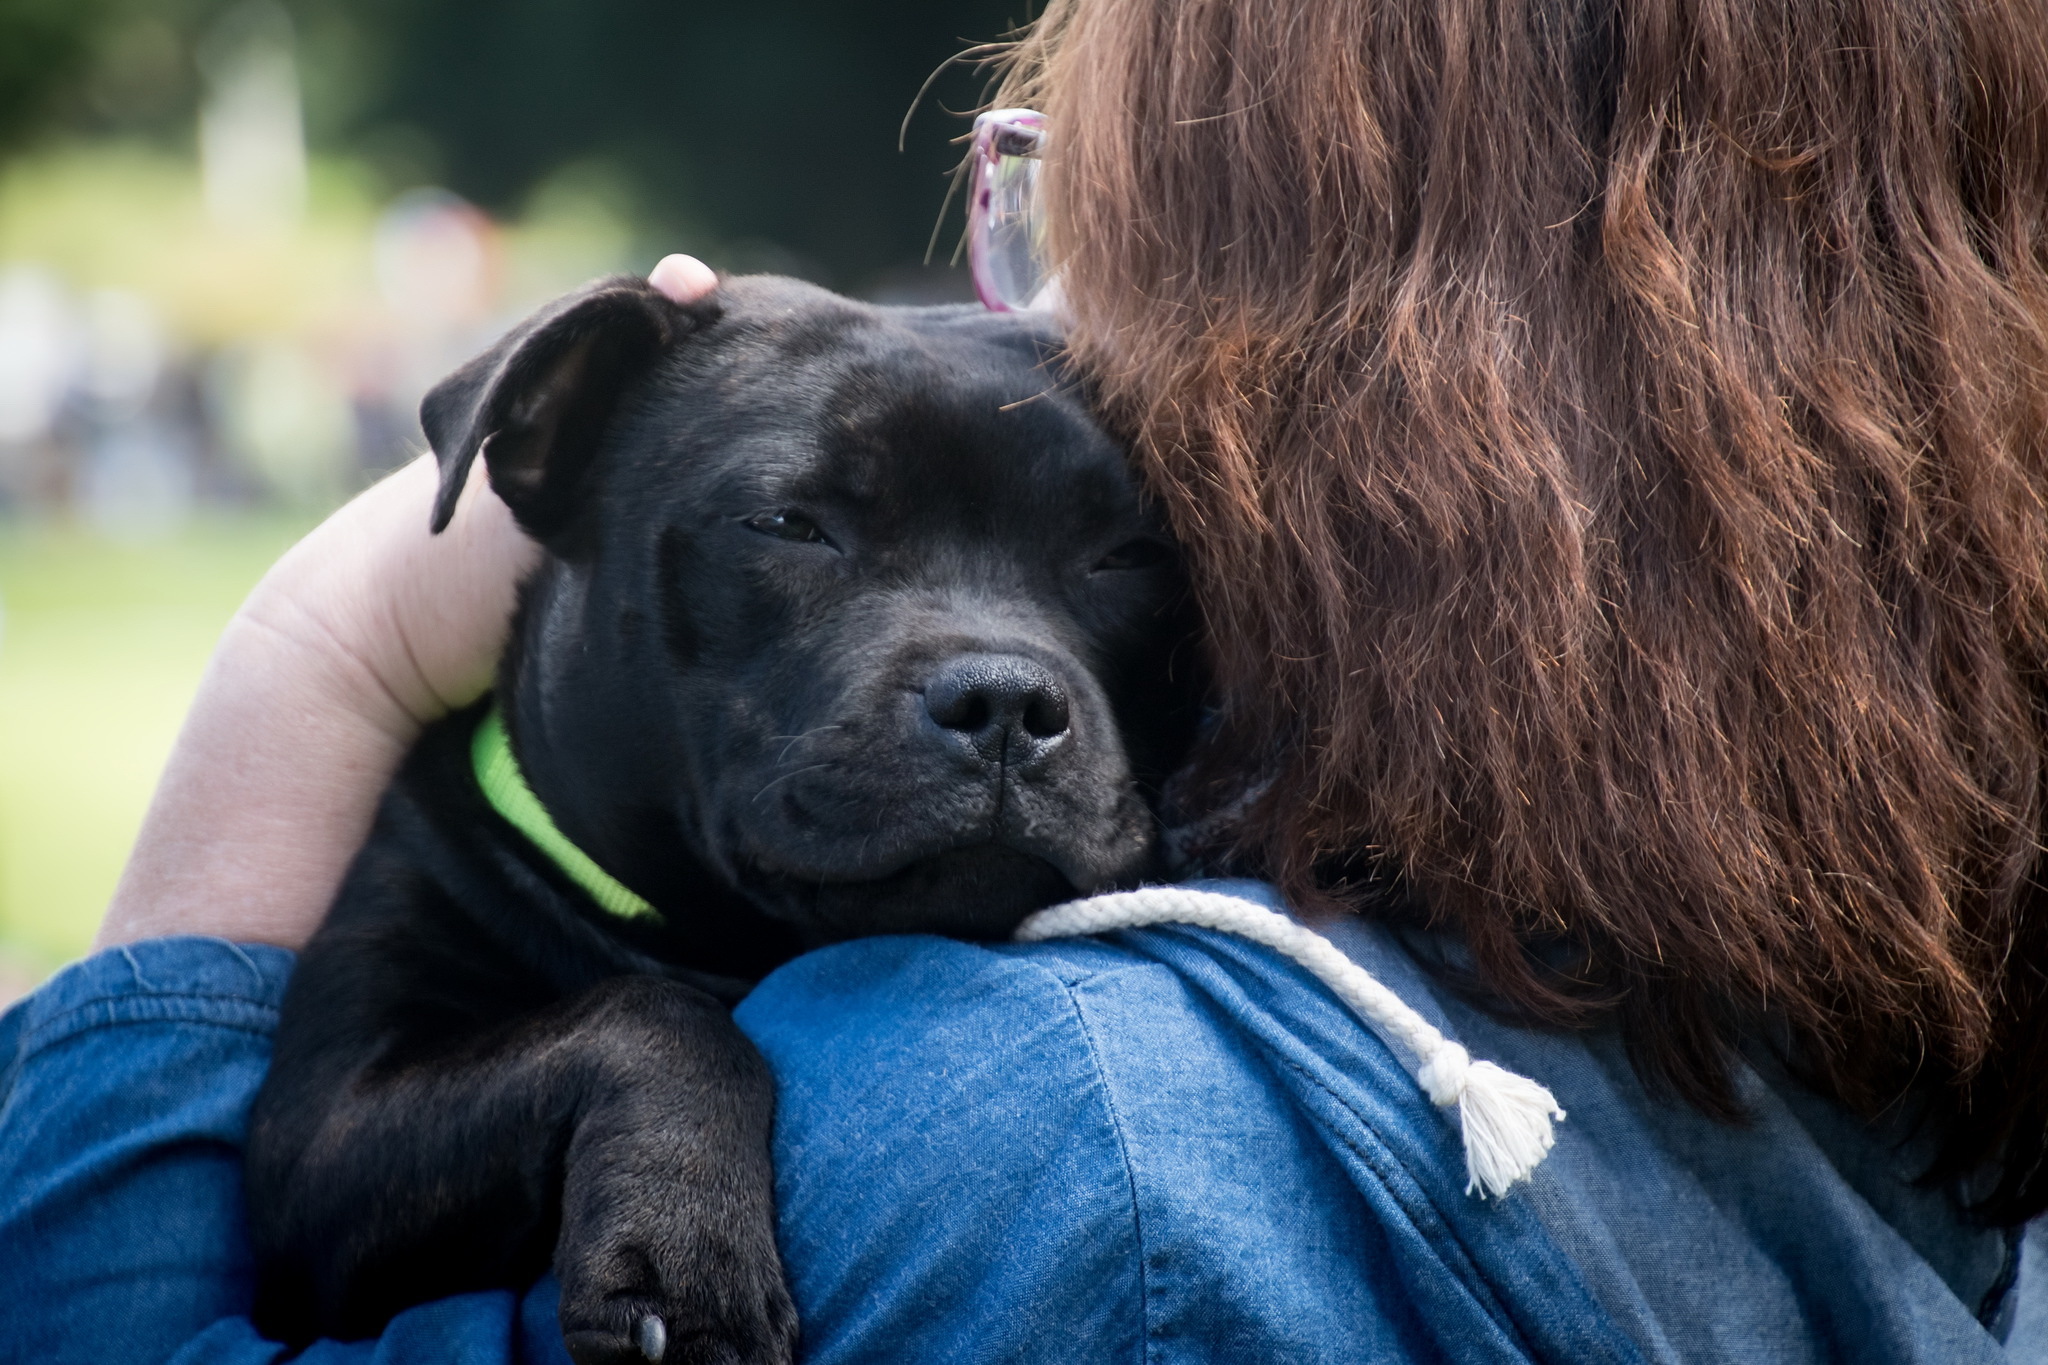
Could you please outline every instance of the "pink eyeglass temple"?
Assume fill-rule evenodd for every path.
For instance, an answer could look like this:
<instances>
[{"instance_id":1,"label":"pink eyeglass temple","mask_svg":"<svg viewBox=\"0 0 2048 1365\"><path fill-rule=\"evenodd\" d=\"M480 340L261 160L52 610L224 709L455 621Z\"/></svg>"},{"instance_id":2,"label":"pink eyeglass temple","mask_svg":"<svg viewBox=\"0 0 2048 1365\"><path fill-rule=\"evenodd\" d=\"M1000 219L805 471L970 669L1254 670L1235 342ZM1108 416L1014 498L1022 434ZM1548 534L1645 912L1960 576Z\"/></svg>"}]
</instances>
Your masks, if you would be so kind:
<instances>
[{"instance_id":1,"label":"pink eyeglass temple","mask_svg":"<svg viewBox=\"0 0 2048 1365\"><path fill-rule=\"evenodd\" d=\"M1012 235L1022 231L1026 238L1022 249L1029 254L1029 224L992 222L997 211L991 200L996 188L991 183L992 173L1003 158L1034 157L1042 144L1047 124L1044 115L1024 107L986 111L975 120L970 154L971 174L968 214L968 250L970 269L979 299L991 311L1006 312L1022 310L1030 305L1030 298L1016 298L1018 290L1004 288L1017 282L998 277L1012 273L997 262L1002 253L993 239L998 229ZM1027 218L1031 209L1027 206L1005 206L1004 217ZM1035 297L1042 287L1035 287L1029 292ZM1025 269L1035 276L1035 268L1027 265ZM1014 260L1007 263L1013 268L1020 263Z\"/></svg>"}]
</instances>

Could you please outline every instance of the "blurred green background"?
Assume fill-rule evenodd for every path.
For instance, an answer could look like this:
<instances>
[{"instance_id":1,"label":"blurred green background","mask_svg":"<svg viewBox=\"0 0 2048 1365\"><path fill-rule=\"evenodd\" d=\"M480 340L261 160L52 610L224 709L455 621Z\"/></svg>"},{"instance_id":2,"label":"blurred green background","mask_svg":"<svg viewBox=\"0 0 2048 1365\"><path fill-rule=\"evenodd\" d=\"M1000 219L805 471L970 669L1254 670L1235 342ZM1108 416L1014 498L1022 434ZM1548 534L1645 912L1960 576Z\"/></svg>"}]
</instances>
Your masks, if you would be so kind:
<instances>
[{"instance_id":1,"label":"blurred green background","mask_svg":"<svg viewBox=\"0 0 2048 1365\"><path fill-rule=\"evenodd\" d=\"M959 223L940 219L967 112L982 98L985 71L947 60L1024 22L1023 0L789 0L747 5L671 0L0 0L0 1001L85 949L216 634L265 565L331 506L421 446L413 414L426 386L539 300L606 270L644 271L666 250L688 250L727 270L778 270L886 302L971 298L951 255Z\"/></svg>"}]
</instances>

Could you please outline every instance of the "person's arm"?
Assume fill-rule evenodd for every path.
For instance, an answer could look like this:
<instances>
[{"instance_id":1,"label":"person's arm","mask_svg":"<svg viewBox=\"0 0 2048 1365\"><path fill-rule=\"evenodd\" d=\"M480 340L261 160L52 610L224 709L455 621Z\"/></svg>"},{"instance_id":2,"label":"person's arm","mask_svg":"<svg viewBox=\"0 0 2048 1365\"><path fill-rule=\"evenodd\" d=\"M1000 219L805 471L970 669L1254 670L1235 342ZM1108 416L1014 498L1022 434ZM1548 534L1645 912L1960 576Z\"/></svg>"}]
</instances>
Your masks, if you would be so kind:
<instances>
[{"instance_id":1,"label":"person's arm","mask_svg":"<svg viewBox=\"0 0 2048 1365\"><path fill-rule=\"evenodd\" d=\"M285 1353L249 1324L254 1271L243 1226L240 1148L248 1104L261 1082L292 955L283 949L180 936L127 944L72 965L0 1020L0 1359L45 1362L158 1362L174 1359L210 1365L266 1365ZM461 1361L476 1365L564 1358L548 1297L493 1293L447 1299L400 1316L373 1342L319 1344L298 1358L312 1365Z\"/></svg>"},{"instance_id":2,"label":"person's arm","mask_svg":"<svg viewBox=\"0 0 2048 1365\"><path fill-rule=\"evenodd\" d=\"M300 542L266 575L225 629L177 740L94 945L100 948L173 934L206 934L297 949L312 935L367 831L381 793L424 724L482 694L502 643L518 580L536 553L501 503L474 477L449 530L437 538L426 527L437 479L432 457L421 457L350 502Z\"/></svg>"},{"instance_id":3,"label":"person's arm","mask_svg":"<svg viewBox=\"0 0 2048 1365\"><path fill-rule=\"evenodd\" d=\"M224 634L98 938L102 951L56 975L0 1022L0 1357L43 1360L269 1362L283 1353L248 1324L254 1276L243 1218L241 1146L248 1107L262 1081L292 953L315 929L388 779L420 725L482 686L528 549L487 489L471 488L452 542L428 542L425 527L434 490L431 463L417 463L378 485L323 524L270 573ZM462 1361L496 1365L511 1359L520 1316L513 1294L452 1299L394 1323L375 1342L319 1345L307 1360ZM407 601L403 586L417 578L439 580Z\"/></svg>"},{"instance_id":4,"label":"person's arm","mask_svg":"<svg viewBox=\"0 0 2048 1365\"><path fill-rule=\"evenodd\" d=\"M423 456L353 500L298 544L267 574L225 630L179 736L95 942L100 948L173 934L206 934L297 949L312 935L368 830L375 804L424 725L479 696L488 687L521 579L539 552L486 487L479 461L450 527L437 537L427 531L437 478L432 458ZM693 257L669 256L649 278L678 302L694 302L716 286L716 276Z\"/></svg>"},{"instance_id":5,"label":"person's arm","mask_svg":"<svg viewBox=\"0 0 2048 1365\"><path fill-rule=\"evenodd\" d=\"M518 582L537 552L478 477L442 537L426 531L436 483L431 460L421 459L367 491L320 526L274 566L227 628L205 675L89 958L59 974L0 1018L0 1341L5 1359L257 1362L282 1354L248 1326L252 1266L242 1223L240 1149L248 1105L261 1082L290 957L317 929L393 772L424 725L485 690L504 638ZM501 1362L516 1358L564 1358L546 1288L533 1295L471 1295L413 1309L372 1342L322 1345L301 1359ZM702 263L673 256L656 268L654 283L685 303L716 285Z\"/></svg>"}]
</instances>

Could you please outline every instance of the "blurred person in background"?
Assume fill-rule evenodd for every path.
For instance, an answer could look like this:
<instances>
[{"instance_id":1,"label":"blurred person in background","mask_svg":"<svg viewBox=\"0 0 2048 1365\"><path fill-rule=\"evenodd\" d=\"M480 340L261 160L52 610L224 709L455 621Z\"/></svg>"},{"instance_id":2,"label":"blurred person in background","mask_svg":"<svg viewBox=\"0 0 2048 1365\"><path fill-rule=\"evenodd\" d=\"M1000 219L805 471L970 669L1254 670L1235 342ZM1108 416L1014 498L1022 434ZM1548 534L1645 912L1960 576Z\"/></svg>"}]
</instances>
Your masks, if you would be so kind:
<instances>
[{"instance_id":1,"label":"blurred person in background","mask_svg":"<svg viewBox=\"0 0 2048 1365\"><path fill-rule=\"evenodd\" d=\"M1291 964L1226 936L1169 928L1028 949L871 939L803 957L759 988L739 1016L776 1068L783 1247L812 1359L2002 1362L2048 1355L2039 1216L2048 1197L2048 926L2039 897L2048 577L2048 14L2030 1L1423 0L1057 0L1016 55L1007 94L1044 110L1047 241L1072 339L1181 532L1210 628L1217 718L1182 786L1192 848L1214 868L1262 873L1349 953L1477 1053L1544 1080L1571 1114L1530 1188L1498 1202L1468 1198L1454 1134L1387 1050ZM448 543L424 537L430 474L415 466L354 503L278 566L228 634L91 958L11 1013L0 1247L39 1358L272 1359L249 1329L235 1146L280 989L412 734L483 687L526 547L480 488ZM312 1353L497 1360L556 1351L545 1285L414 1309L374 1344ZM681 296L709 286L698 266L666 262L659 278Z\"/></svg>"}]
</instances>

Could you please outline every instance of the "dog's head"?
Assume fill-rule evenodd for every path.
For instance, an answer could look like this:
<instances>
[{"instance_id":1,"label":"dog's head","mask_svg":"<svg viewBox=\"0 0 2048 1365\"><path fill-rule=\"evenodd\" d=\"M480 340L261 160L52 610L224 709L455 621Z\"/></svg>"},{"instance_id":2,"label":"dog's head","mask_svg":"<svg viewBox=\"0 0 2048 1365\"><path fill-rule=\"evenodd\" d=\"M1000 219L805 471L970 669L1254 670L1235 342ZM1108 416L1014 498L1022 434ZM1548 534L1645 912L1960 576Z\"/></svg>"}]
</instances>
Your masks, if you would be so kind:
<instances>
[{"instance_id":1,"label":"dog's head","mask_svg":"<svg viewBox=\"0 0 2048 1365\"><path fill-rule=\"evenodd\" d=\"M566 835L659 907L684 910L706 867L806 941L901 929L1000 936L1034 907L1141 877L1152 865L1156 833L1147 795L1186 742L1195 700L1186 600L1173 549L1113 442L1058 370L1056 338L1038 326L974 309L895 309L861 305L792 280L730 279L705 304L680 307L638 280L611 280L548 307L428 395L422 414L444 478L435 524L443 524L479 451L495 489L550 554L528 588L499 691L527 777Z\"/></svg>"}]
</instances>

